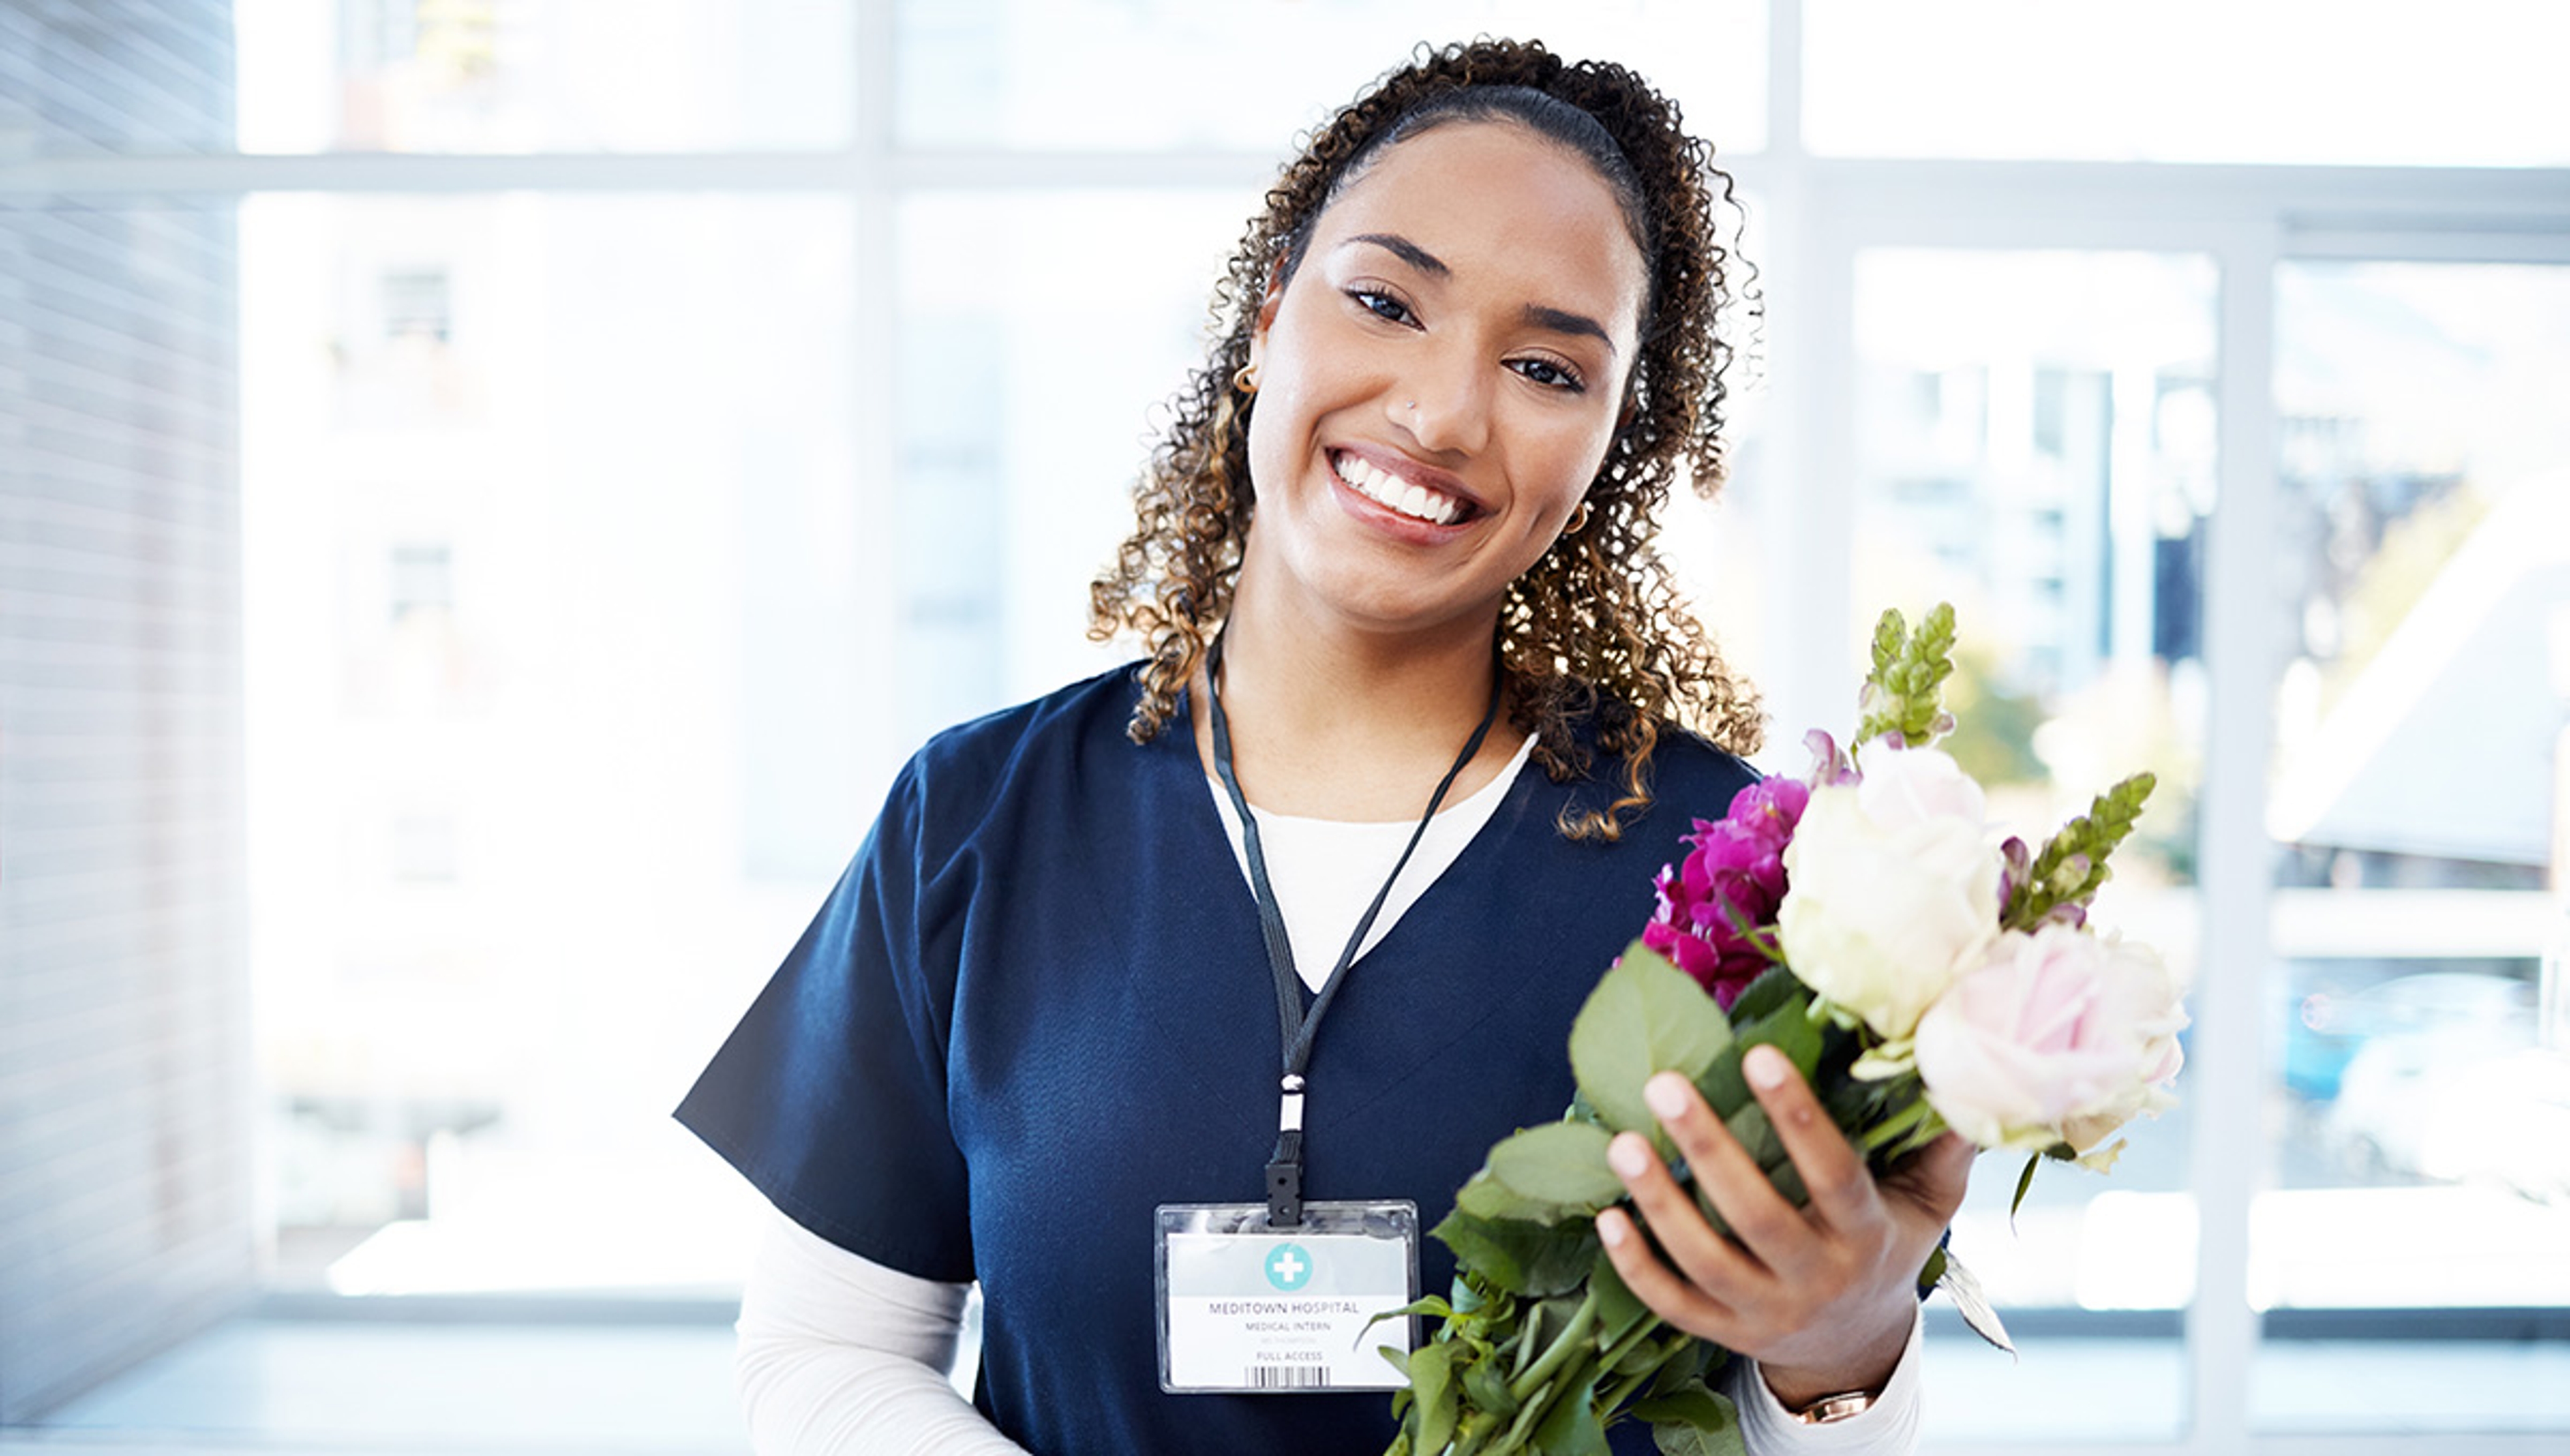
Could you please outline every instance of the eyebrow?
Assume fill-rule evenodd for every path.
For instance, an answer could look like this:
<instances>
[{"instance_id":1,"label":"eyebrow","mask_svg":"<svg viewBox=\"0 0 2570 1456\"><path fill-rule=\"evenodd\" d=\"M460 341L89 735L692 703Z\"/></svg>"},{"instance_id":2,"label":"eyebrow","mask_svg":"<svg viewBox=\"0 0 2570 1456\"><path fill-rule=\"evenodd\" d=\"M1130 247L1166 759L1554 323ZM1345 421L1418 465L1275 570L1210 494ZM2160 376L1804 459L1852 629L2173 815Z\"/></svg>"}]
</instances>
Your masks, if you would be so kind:
<instances>
[{"instance_id":1,"label":"eyebrow","mask_svg":"<svg viewBox=\"0 0 2570 1456\"><path fill-rule=\"evenodd\" d=\"M1595 337L1607 350L1610 358L1618 355L1615 342L1602 325L1588 316L1539 304L1527 304L1521 316L1531 325L1558 333Z\"/></svg>"},{"instance_id":2,"label":"eyebrow","mask_svg":"<svg viewBox=\"0 0 2570 1456\"><path fill-rule=\"evenodd\" d=\"M1439 278L1451 277L1452 270L1444 261L1405 237L1391 233L1364 233L1351 236L1340 243L1342 247L1356 243L1371 243L1389 250L1419 270Z\"/></svg>"},{"instance_id":3,"label":"eyebrow","mask_svg":"<svg viewBox=\"0 0 2570 1456\"><path fill-rule=\"evenodd\" d=\"M1583 314L1539 304L1527 304L1520 315L1530 325L1558 333L1596 338L1614 357L1618 352L1613 338L1599 322ZM1341 243L1340 247L1368 242L1391 252L1422 272L1441 279L1452 277L1452 268L1438 257L1400 234L1375 232L1352 235Z\"/></svg>"}]
</instances>

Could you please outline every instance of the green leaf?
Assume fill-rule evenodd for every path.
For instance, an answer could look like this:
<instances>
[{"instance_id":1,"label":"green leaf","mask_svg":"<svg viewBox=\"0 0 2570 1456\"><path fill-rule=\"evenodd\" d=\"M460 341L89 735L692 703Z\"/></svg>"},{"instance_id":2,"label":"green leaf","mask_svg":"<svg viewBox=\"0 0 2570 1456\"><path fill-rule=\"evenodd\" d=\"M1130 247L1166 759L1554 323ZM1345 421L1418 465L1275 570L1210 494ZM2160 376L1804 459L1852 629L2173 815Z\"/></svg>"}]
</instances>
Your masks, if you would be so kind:
<instances>
[{"instance_id":1,"label":"green leaf","mask_svg":"<svg viewBox=\"0 0 2570 1456\"><path fill-rule=\"evenodd\" d=\"M1582 1221L1550 1227L1511 1220L1483 1220L1460 1209L1430 1232L1456 1254L1460 1265L1474 1270L1495 1286L1522 1296L1545 1297L1574 1287L1590 1271L1599 1248L1592 1225Z\"/></svg>"},{"instance_id":2,"label":"green leaf","mask_svg":"<svg viewBox=\"0 0 2570 1456\"><path fill-rule=\"evenodd\" d=\"M2043 1158L2039 1153L2029 1155L2017 1181L2009 1206L2009 1216L2012 1222L2030 1190L2035 1172Z\"/></svg>"},{"instance_id":3,"label":"green leaf","mask_svg":"<svg viewBox=\"0 0 2570 1456\"><path fill-rule=\"evenodd\" d=\"M1416 1448L1430 1452L1442 1452L1452 1439L1461 1414L1461 1389L1453 1377L1454 1362L1464 1350L1450 1343L1436 1343L1414 1353L1409 1363L1410 1386L1418 1413Z\"/></svg>"},{"instance_id":4,"label":"green leaf","mask_svg":"<svg viewBox=\"0 0 2570 1456\"><path fill-rule=\"evenodd\" d=\"M1647 1305L1628 1288L1602 1248L1590 1272L1590 1283L1598 1297L1596 1341L1601 1348L1612 1345L1650 1313Z\"/></svg>"},{"instance_id":5,"label":"green leaf","mask_svg":"<svg viewBox=\"0 0 2570 1456\"><path fill-rule=\"evenodd\" d=\"M1479 1219L1494 1221L1512 1221L1543 1225L1559 1222L1566 1211L1549 1200L1526 1197L1500 1182L1487 1169L1476 1173L1457 1194L1457 1209Z\"/></svg>"},{"instance_id":6,"label":"green leaf","mask_svg":"<svg viewBox=\"0 0 2570 1456\"><path fill-rule=\"evenodd\" d=\"M1533 1449L1545 1456L1606 1456L1609 1451L1602 1423L1592 1405L1592 1385L1580 1384L1555 1391L1550 1408L1535 1425Z\"/></svg>"},{"instance_id":7,"label":"green leaf","mask_svg":"<svg viewBox=\"0 0 2570 1456\"><path fill-rule=\"evenodd\" d=\"M1748 1456L1734 1402L1710 1389L1699 1378L1668 1394L1656 1395L1633 1405L1632 1414L1650 1423L1657 1448L1668 1456Z\"/></svg>"},{"instance_id":8,"label":"green leaf","mask_svg":"<svg viewBox=\"0 0 2570 1456\"><path fill-rule=\"evenodd\" d=\"M1725 1119L1725 1124L1734 1138L1763 1171L1773 1172L1776 1168L1787 1165L1789 1161L1785 1148L1763 1106L1753 1102L1736 1110Z\"/></svg>"},{"instance_id":9,"label":"green leaf","mask_svg":"<svg viewBox=\"0 0 2570 1456\"><path fill-rule=\"evenodd\" d=\"M1826 1035L1823 1024L1813 1020L1808 1011L1808 1001L1781 1007L1750 1026L1740 1038L1745 1044L1772 1044L1787 1057L1808 1084L1815 1080L1826 1046Z\"/></svg>"},{"instance_id":10,"label":"green leaf","mask_svg":"<svg viewBox=\"0 0 2570 1456\"><path fill-rule=\"evenodd\" d=\"M1502 1422L1516 1414L1519 1402L1509 1389L1505 1371L1499 1368L1499 1361L1495 1356L1467 1362L1462 1369L1464 1397L1474 1410L1486 1413Z\"/></svg>"},{"instance_id":11,"label":"green leaf","mask_svg":"<svg viewBox=\"0 0 2570 1456\"><path fill-rule=\"evenodd\" d=\"M1645 1337L1633 1343L1613 1366L1611 1373L1618 1378L1648 1375L1655 1376L1681 1352L1674 1345Z\"/></svg>"},{"instance_id":12,"label":"green leaf","mask_svg":"<svg viewBox=\"0 0 2570 1456\"><path fill-rule=\"evenodd\" d=\"M1809 1191L1799 1168L1788 1161L1775 1168L1767 1170L1770 1183L1789 1204L1797 1208L1802 1208L1809 1204Z\"/></svg>"},{"instance_id":13,"label":"green leaf","mask_svg":"<svg viewBox=\"0 0 2570 1456\"><path fill-rule=\"evenodd\" d=\"M1399 1308L1380 1312L1371 1317L1360 1333L1388 1320L1424 1315L1453 1320L1457 1312L1445 1298L1430 1295ZM1378 1347L1384 1349L1390 1355L1390 1347Z\"/></svg>"},{"instance_id":14,"label":"green leaf","mask_svg":"<svg viewBox=\"0 0 2570 1456\"><path fill-rule=\"evenodd\" d=\"M1491 1450L1511 1455L1528 1451L1532 1425L1548 1409L1546 1402L1553 1386L1547 1381L1526 1395L1525 1402Z\"/></svg>"},{"instance_id":15,"label":"green leaf","mask_svg":"<svg viewBox=\"0 0 2570 1456\"><path fill-rule=\"evenodd\" d=\"M1731 1041L1730 1025L1712 998L1695 982L1638 939L1625 948L1621 962L1603 976L1576 1017L1570 1034L1569 1053L1579 1092L1611 1130L1644 1132L1665 1150L1667 1140L1641 1098L1642 1085L1657 1072L1674 1069L1693 1082Z\"/></svg>"},{"instance_id":16,"label":"green leaf","mask_svg":"<svg viewBox=\"0 0 2570 1456\"><path fill-rule=\"evenodd\" d=\"M1524 1130L1497 1145L1489 1154L1488 1171L1504 1188L1524 1198L1591 1213L1620 1199L1626 1190L1606 1163L1606 1151L1612 1135L1594 1124L1562 1122Z\"/></svg>"},{"instance_id":17,"label":"green leaf","mask_svg":"<svg viewBox=\"0 0 2570 1456\"><path fill-rule=\"evenodd\" d=\"M1731 1009L1731 1020L1735 1026L1744 1026L1785 1006L1807 1004L1809 997L1803 982L1787 967L1779 965L1764 971L1745 988L1735 1000Z\"/></svg>"},{"instance_id":18,"label":"green leaf","mask_svg":"<svg viewBox=\"0 0 2570 1456\"><path fill-rule=\"evenodd\" d=\"M1755 1101L1740 1070L1741 1057L1751 1045L1776 1045L1816 1089L1830 1081L1817 1075L1829 1048L1829 1029L1810 1018L1810 992L1787 971L1768 972L1735 1002L1730 1016L1734 1039L1695 1081L1710 1106L1723 1116ZM1752 994L1771 982L1782 982L1779 990L1753 1000Z\"/></svg>"},{"instance_id":19,"label":"green leaf","mask_svg":"<svg viewBox=\"0 0 2570 1456\"><path fill-rule=\"evenodd\" d=\"M1706 1352L1722 1350L1718 1345L1674 1331L1662 1348L1664 1362L1647 1388L1647 1398L1655 1398L1672 1394L1694 1383L1702 1383L1707 1375Z\"/></svg>"}]
</instances>

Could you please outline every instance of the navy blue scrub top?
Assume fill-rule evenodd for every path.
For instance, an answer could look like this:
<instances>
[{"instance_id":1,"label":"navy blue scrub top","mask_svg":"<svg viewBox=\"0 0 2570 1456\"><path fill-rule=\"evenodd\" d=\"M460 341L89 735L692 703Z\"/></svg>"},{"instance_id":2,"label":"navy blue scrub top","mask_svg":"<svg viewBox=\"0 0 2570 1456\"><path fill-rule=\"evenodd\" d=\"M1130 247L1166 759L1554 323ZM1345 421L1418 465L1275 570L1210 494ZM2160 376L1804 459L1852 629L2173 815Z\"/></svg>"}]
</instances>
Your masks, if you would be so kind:
<instances>
[{"instance_id":1,"label":"navy blue scrub top","mask_svg":"<svg viewBox=\"0 0 2570 1456\"><path fill-rule=\"evenodd\" d=\"M868 839L815 919L678 1109L678 1117L792 1219L851 1253L928 1279L982 1282L986 1323L977 1403L1005 1433L1043 1456L1379 1452L1393 1434L1387 1394L1165 1395L1157 1387L1152 1215L1161 1203L1260 1202L1278 1114L1276 995L1253 901L1222 827L1186 722L1138 747L1124 735L1138 687L1122 668L937 736L905 767ZM1614 845L1569 842L1555 828L1563 809L1611 804L1623 766L1602 754L1588 778L1559 786L1529 764L1489 824L1374 949L1356 963L1321 1029L1309 1068L1307 1199L1412 1199L1433 1226L1494 1143L1519 1127L1558 1119L1572 1095L1566 1031L1585 995L1653 910L1652 875L1680 855L1692 818L1719 818L1753 771L1693 738L1665 733L1653 758L1654 805ZM1444 1246L1424 1240L1423 1290L1444 1292L1454 1274ZM1650 1450L1647 1431L1630 1426L1616 1445Z\"/></svg>"}]
</instances>

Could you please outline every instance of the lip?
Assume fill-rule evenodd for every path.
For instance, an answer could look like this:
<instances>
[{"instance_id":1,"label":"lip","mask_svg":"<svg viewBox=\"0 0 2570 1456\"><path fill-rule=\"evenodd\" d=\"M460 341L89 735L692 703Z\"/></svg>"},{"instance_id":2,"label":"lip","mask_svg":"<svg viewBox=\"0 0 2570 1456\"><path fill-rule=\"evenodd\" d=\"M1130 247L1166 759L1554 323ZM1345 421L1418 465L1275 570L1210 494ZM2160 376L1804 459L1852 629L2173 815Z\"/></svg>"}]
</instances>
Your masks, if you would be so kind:
<instances>
[{"instance_id":1,"label":"lip","mask_svg":"<svg viewBox=\"0 0 2570 1456\"><path fill-rule=\"evenodd\" d=\"M1492 513L1489 507L1451 472L1427 465L1399 452L1364 444L1340 444L1325 448L1323 462L1335 499L1347 513L1400 538L1427 545L1452 540ZM1340 457L1355 458L1404 481L1460 501L1464 509L1458 520L1446 526L1425 522L1393 510L1360 493L1339 476L1337 465Z\"/></svg>"}]
</instances>

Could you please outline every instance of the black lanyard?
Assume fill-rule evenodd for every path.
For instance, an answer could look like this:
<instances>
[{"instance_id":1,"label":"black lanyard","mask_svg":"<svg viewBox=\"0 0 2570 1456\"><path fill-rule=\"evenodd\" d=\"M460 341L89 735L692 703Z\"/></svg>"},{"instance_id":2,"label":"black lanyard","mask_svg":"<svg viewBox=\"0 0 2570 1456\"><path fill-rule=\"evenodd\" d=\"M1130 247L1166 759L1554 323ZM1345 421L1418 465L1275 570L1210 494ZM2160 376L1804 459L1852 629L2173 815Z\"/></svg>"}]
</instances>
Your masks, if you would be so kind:
<instances>
[{"instance_id":1,"label":"black lanyard","mask_svg":"<svg viewBox=\"0 0 2570 1456\"><path fill-rule=\"evenodd\" d=\"M1217 684L1224 642L1217 634L1206 670L1215 768L1240 821L1248 869L1276 990L1282 1059L1279 1141L1267 1167L1269 1226L1294 1229L1302 1223L1301 1188L1305 1071L1322 1016L1333 1001L1378 914L1456 779L1476 757L1498 715L1501 683L1496 668L1490 704L1466 746L1438 785L1393 870L1364 912L1307 1012L1302 1005L1302 985L1281 911L1267 872L1256 821L1236 779L1226 716Z\"/></svg>"}]
</instances>

